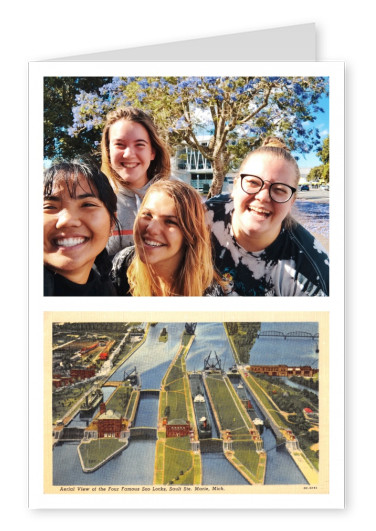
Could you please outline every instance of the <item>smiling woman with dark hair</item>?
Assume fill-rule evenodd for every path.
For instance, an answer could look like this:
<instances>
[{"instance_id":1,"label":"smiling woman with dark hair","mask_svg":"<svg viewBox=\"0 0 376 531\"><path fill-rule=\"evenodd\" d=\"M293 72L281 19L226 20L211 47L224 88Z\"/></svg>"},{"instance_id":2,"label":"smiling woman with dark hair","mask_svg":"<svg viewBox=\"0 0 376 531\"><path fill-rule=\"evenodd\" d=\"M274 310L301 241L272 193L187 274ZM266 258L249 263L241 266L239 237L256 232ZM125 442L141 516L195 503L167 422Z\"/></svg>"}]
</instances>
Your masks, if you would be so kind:
<instances>
[{"instance_id":1,"label":"smiling woman with dark hair","mask_svg":"<svg viewBox=\"0 0 376 531\"><path fill-rule=\"evenodd\" d=\"M117 295L109 277L111 264L105 248L112 229L117 224L116 213L116 196L106 176L91 162L80 159L58 162L45 171L44 180L44 295L71 296L94 296Z\"/></svg>"},{"instance_id":2,"label":"smiling woman with dark hair","mask_svg":"<svg viewBox=\"0 0 376 531\"><path fill-rule=\"evenodd\" d=\"M260 296L327 296L329 292L329 259L325 251L317 240L291 217L291 210L295 200L300 173L296 161L284 144L276 137L267 137L262 147L251 152L244 160L235 179L232 196L218 196L207 201L208 215L211 226L213 243L215 248L215 265L224 278L233 286L231 295Z\"/></svg>"}]
</instances>

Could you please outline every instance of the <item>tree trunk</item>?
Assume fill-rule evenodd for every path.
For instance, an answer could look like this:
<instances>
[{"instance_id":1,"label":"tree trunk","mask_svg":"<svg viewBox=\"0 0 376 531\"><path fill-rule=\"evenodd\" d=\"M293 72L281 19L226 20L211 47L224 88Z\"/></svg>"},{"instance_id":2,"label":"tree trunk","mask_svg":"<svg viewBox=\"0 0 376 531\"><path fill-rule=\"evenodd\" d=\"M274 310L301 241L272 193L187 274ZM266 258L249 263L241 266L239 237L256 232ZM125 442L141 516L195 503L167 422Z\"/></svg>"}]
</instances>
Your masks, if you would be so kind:
<instances>
[{"instance_id":1,"label":"tree trunk","mask_svg":"<svg viewBox=\"0 0 376 531\"><path fill-rule=\"evenodd\" d=\"M213 160L212 164L213 172L213 178L211 186L209 192L207 196L208 199L221 193L224 181L228 168L228 158L226 153L220 152Z\"/></svg>"}]
</instances>

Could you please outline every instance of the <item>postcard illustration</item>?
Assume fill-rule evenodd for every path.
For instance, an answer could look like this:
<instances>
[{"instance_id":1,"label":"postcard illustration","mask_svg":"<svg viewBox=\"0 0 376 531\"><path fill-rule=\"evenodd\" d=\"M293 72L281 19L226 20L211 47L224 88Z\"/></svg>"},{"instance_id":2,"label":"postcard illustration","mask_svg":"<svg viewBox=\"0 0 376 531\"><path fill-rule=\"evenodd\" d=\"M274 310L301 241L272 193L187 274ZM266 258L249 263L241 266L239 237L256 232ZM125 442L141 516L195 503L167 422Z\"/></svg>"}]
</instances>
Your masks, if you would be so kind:
<instances>
[{"instance_id":1,"label":"postcard illustration","mask_svg":"<svg viewBox=\"0 0 376 531\"><path fill-rule=\"evenodd\" d=\"M49 492L73 493L106 491L112 493L169 492L232 492L247 487L252 490L273 486L286 492L311 492L314 488L323 493L327 490L325 447L321 445L322 425L325 439L327 428L320 418L327 405L318 398L322 395L320 372L323 330L318 322L74 322L52 322L49 372L51 396L48 406L52 426L51 455L51 470L45 476L45 490Z\"/></svg>"}]
</instances>

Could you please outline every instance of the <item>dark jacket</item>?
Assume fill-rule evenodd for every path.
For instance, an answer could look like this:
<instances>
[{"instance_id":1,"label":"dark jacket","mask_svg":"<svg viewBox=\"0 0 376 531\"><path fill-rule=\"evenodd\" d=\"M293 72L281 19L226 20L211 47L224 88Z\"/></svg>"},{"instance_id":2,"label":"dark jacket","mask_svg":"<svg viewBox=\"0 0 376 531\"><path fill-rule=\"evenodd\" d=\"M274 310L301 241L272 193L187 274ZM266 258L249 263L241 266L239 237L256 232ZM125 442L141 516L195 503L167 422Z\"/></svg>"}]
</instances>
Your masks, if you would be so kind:
<instances>
[{"instance_id":1,"label":"dark jacket","mask_svg":"<svg viewBox=\"0 0 376 531\"><path fill-rule=\"evenodd\" d=\"M111 281L108 277L102 277L93 269L91 270L87 284L79 284L72 282L59 274L52 271L45 266L44 269L44 296L116 296L116 291Z\"/></svg>"}]
</instances>

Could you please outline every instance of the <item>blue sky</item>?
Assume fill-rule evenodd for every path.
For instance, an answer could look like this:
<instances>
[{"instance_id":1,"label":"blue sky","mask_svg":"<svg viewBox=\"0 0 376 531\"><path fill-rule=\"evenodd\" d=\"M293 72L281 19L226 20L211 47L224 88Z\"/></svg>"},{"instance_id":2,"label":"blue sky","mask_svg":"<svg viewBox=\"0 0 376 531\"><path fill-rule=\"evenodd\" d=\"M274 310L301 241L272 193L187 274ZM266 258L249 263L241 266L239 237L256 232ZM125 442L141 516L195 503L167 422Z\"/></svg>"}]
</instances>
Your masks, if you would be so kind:
<instances>
[{"instance_id":1,"label":"blue sky","mask_svg":"<svg viewBox=\"0 0 376 531\"><path fill-rule=\"evenodd\" d=\"M309 123L307 127L312 127L312 125L318 128L322 142L329 134L329 96L323 96L320 101L319 105L324 109L324 113L319 113L316 117L315 123ZM313 150L311 153L303 155L299 153L291 152L294 156L298 155L299 157L298 164L300 168L311 168L317 166L322 163Z\"/></svg>"}]
</instances>

